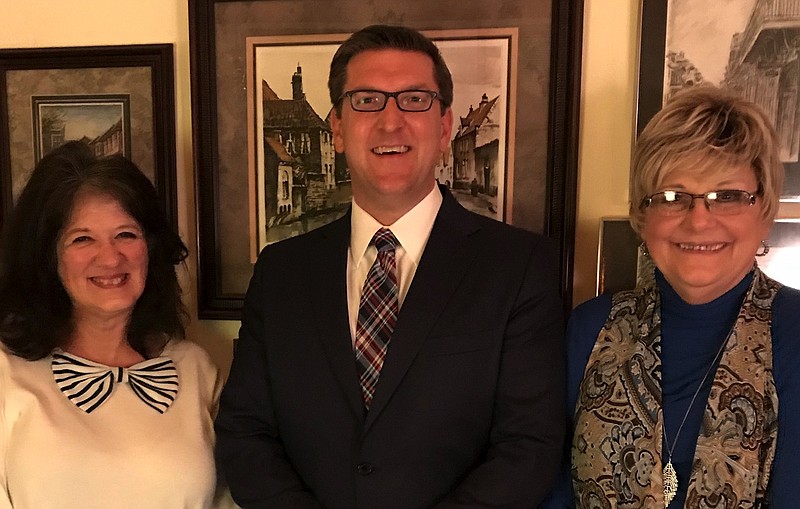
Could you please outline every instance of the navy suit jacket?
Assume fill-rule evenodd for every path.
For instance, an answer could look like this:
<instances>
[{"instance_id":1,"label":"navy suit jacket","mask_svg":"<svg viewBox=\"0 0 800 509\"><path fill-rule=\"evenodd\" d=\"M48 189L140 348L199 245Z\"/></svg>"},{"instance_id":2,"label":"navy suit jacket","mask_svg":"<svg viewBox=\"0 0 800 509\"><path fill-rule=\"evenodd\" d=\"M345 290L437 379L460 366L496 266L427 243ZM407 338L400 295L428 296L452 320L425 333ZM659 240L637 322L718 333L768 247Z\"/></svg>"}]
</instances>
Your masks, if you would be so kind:
<instances>
[{"instance_id":1,"label":"navy suit jacket","mask_svg":"<svg viewBox=\"0 0 800 509\"><path fill-rule=\"evenodd\" d=\"M535 507L549 490L559 465L563 437L564 391L563 324L556 257L550 240L467 211L444 189L444 200L400 313L369 413L363 407L348 322L346 272L350 227L350 214L313 232L269 246L259 256L245 302L242 326L216 424L219 465L238 504L245 508L403 509L437 507Z\"/></svg>"}]
</instances>

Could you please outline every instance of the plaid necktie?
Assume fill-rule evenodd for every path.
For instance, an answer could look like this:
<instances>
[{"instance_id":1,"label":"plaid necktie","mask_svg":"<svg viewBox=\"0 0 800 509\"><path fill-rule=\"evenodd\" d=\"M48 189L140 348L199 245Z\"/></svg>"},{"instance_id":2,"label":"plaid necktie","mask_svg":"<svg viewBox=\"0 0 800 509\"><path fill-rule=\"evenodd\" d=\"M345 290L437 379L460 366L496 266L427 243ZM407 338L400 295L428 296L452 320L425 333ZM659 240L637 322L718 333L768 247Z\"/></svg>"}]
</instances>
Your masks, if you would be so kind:
<instances>
[{"instance_id":1,"label":"plaid necktie","mask_svg":"<svg viewBox=\"0 0 800 509\"><path fill-rule=\"evenodd\" d=\"M382 228L374 234L372 241L379 253L366 278L361 296L356 327L355 352L365 408L369 409L384 361L391 336L396 324L399 306L395 251L398 241L389 229Z\"/></svg>"}]
</instances>

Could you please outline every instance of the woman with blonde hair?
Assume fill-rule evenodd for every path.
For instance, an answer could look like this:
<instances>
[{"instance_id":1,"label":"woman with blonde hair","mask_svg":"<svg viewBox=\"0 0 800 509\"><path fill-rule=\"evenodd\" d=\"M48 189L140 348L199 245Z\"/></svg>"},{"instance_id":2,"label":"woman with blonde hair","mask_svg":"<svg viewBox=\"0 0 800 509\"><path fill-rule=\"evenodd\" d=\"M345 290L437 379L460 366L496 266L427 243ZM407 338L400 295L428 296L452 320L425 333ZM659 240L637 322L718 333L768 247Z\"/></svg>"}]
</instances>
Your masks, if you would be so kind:
<instances>
[{"instance_id":1,"label":"woman with blonde hair","mask_svg":"<svg viewBox=\"0 0 800 509\"><path fill-rule=\"evenodd\" d=\"M651 120L636 142L632 172L630 218L655 269L634 290L601 296L575 308L568 327L568 407L571 412L571 488L554 495L549 507L701 508L796 507L793 485L800 469L800 292L763 275L755 259L767 249L766 241L777 211L784 173L775 134L762 110L728 91L712 87L698 87L682 92Z\"/></svg>"}]
</instances>

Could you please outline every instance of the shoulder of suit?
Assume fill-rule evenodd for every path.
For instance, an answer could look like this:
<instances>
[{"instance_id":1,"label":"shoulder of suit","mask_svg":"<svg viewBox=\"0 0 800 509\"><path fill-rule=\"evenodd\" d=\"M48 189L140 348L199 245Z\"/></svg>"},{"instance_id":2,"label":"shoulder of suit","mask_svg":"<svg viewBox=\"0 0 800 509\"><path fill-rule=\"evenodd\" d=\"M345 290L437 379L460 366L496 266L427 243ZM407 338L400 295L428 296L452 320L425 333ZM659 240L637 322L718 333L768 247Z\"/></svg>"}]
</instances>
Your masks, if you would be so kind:
<instances>
[{"instance_id":1,"label":"shoulder of suit","mask_svg":"<svg viewBox=\"0 0 800 509\"><path fill-rule=\"evenodd\" d=\"M547 236L524 229L520 227L499 221L470 211L465 211L474 217L477 224L497 241L501 241L505 240L512 243L536 246L539 245L547 245L552 247L553 241Z\"/></svg>"},{"instance_id":2,"label":"shoulder of suit","mask_svg":"<svg viewBox=\"0 0 800 509\"><path fill-rule=\"evenodd\" d=\"M526 242L539 243L543 242L547 243L551 240L545 236L477 213L464 208L448 190L444 200L452 206L451 210L462 220L472 222L481 230L498 237L521 242Z\"/></svg>"}]
</instances>

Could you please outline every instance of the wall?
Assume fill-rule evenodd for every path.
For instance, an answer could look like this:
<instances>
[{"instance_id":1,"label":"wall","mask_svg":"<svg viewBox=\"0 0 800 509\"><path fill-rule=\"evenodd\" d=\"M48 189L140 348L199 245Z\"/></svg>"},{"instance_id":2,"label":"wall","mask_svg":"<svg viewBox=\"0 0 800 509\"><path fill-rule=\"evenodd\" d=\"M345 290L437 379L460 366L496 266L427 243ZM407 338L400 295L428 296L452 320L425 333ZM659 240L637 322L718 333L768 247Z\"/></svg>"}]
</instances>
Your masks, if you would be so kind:
<instances>
[{"instance_id":1,"label":"wall","mask_svg":"<svg viewBox=\"0 0 800 509\"><path fill-rule=\"evenodd\" d=\"M594 296L596 278L598 227L601 216L627 215L627 194L634 114L634 100L638 15L638 0L585 0L579 156L579 169L574 288L573 302L577 304Z\"/></svg>"},{"instance_id":2,"label":"wall","mask_svg":"<svg viewBox=\"0 0 800 509\"><path fill-rule=\"evenodd\" d=\"M0 34L0 48L159 43L175 43L176 87L176 107L179 227L182 236L192 252L182 278L192 319L189 335L208 348L218 363L226 369L230 360L230 340L237 335L238 323L197 320L195 295L196 245L191 140L191 114L189 73L188 12L186 0L71 0L67 3L47 0L0 0L0 19L4 20ZM580 145L574 300L576 304L594 296L597 259L598 220L605 215L626 215L628 175L633 129L636 55L639 0L586 0L585 12ZM800 216L800 204L782 208L782 215Z\"/></svg>"}]
</instances>

